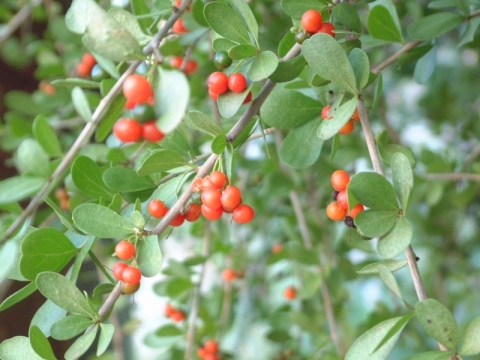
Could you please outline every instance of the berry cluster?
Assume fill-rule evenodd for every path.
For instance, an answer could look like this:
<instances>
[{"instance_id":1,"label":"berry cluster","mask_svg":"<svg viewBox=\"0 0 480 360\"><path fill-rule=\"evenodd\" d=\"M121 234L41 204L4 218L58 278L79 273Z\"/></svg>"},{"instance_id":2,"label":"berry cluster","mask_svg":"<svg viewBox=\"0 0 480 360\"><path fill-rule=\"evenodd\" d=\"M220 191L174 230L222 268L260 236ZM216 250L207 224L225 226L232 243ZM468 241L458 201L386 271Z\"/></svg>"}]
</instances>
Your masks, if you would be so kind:
<instances>
[{"instance_id":1,"label":"berry cluster","mask_svg":"<svg viewBox=\"0 0 480 360\"><path fill-rule=\"evenodd\" d=\"M153 108L151 106L153 103L153 90L149 81L143 76L139 74L132 74L127 77L123 84L123 93L127 100L125 107L131 109L133 117L119 119L115 124L113 128L114 135L121 141L126 143L137 142L141 140L145 140L151 142L157 142L162 140L165 136L163 132L158 128L154 119L155 115Z\"/></svg>"},{"instance_id":2,"label":"berry cluster","mask_svg":"<svg viewBox=\"0 0 480 360\"><path fill-rule=\"evenodd\" d=\"M212 99L216 101L218 100L218 96L225 93L229 90L236 93L242 93L247 87L247 79L243 74L239 73L234 73L228 76L224 73L220 71L211 73L208 79L208 83L209 95ZM252 97L251 91L247 96L244 101L244 104L249 102Z\"/></svg>"},{"instance_id":3,"label":"berry cluster","mask_svg":"<svg viewBox=\"0 0 480 360\"><path fill-rule=\"evenodd\" d=\"M171 318L174 322L182 322L186 317L186 313L181 310L177 309L173 306L170 304L165 305L164 314L167 317Z\"/></svg>"},{"instance_id":4,"label":"berry cluster","mask_svg":"<svg viewBox=\"0 0 480 360\"><path fill-rule=\"evenodd\" d=\"M301 24L303 28L309 35L317 33L325 33L335 38L335 34L334 32L335 28L333 24L329 22L323 22L321 13L315 10L308 10L301 16Z\"/></svg>"},{"instance_id":5,"label":"berry cluster","mask_svg":"<svg viewBox=\"0 0 480 360\"><path fill-rule=\"evenodd\" d=\"M354 114L352 116L347 122L339 131L340 134L345 135L346 135L352 132L354 128L354 122L356 121L360 121L358 110L355 110ZM321 116L323 120L329 120L333 118L330 115L331 106L327 104L321 111Z\"/></svg>"},{"instance_id":6,"label":"berry cluster","mask_svg":"<svg viewBox=\"0 0 480 360\"><path fill-rule=\"evenodd\" d=\"M197 350L197 354L200 359L207 360L219 360L218 352L219 348L218 342L212 339L210 339L205 342L202 347L198 348Z\"/></svg>"},{"instance_id":7,"label":"berry cluster","mask_svg":"<svg viewBox=\"0 0 480 360\"><path fill-rule=\"evenodd\" d=\"M192 222L197 221L201 214L200 209L200 205L194 203L190 203L187 207L185 211L178 213L175 217L170 223L171 226L177 227L183 224L185 220ZM147 210L152 217L157 218L162 218L167 214L169 210L165 204L160 200L156 199L152 199L147 206Z\"/></svg>"},{"instance_id":8,"label":"berry cluster","mask_svg":"<svg viewBox=\"0 0 480 360\"><path fill-rule=\"evenodd\" d=\"M89 77L93 68L97 63L95 58L94 58L92 54L87 52L82 57L82 58L81 62L77 64L76 69L78 76L83 77Z\"/></svg>"},{"instance_id":9,"label":"berry cluster","mask_svg":"<svg viewBox=\"0 0 480 360\"><path fill-rule=\"evenodd\" d=\"M355 228L354 219L358 213L364 211L364 206L358 202L348 214L349 205L348 202L347 186L350 180L348 173L343 170L337 170L332 173L331 182L334 189L332 196L335 201L329 204L326 209L327 216L332 220L337 221L345 221L346 226Z\"/></svg>"},{"instance_id":10,"label":"berry cluster","mask_svg":"<svg viewBox=\"0 0 480 360\"><path fill-rule=\"evenodd\" d=\"M115 255L120 259L128 262L117 262L113 267L112 272L114 277L118 280L123 282L122 289L123 294L131 294L135 292L139 289L140 285L141 276L141 272L139 268L130 264L134 263L136 252L136 248L134 244L127 240L122 240L116 245L115 250Z\"/></svg>"}]
</instances>

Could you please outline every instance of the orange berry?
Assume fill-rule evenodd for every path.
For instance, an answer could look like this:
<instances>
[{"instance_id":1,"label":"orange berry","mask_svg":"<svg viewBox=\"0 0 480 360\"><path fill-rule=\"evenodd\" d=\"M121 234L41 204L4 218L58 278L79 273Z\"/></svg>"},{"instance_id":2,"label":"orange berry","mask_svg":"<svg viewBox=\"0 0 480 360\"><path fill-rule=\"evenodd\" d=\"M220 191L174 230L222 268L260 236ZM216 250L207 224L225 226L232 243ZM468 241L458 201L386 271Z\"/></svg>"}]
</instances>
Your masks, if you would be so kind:
<instances>
[{"instance_id":1,"label":"orange berry","mask_svg":"<svg viewBox=\"0 0 480 360\"><path fill-rule=\"evenodd\" d=\"M347 214L347 210L342 207L336 202L332 202L327 206L326 211L328 217L332 220L336 221L340 221L344 219Z\"/></svg>"},{"instance_id":2,"label":"orange berry","mask_svg":"<svg viewBox=\"0 0 480 360\"><path fill-rule=\"evenodd\" d=\"M350 177L346 171L342 170L337 170L332 173L331 177L331 181L332 185L335 190L340 191L345 190L350 180Z\"/></svg>"},{"instance_id":3,"label":"orange berry","mask_svg":"<svg viewBox=\"0 0 480 360\"><path fill-rule=\"evenodd\" d=\"M273 252L271 253L277 254L283 251L283 245L279 243L277 243L273 245L271 251Z\"/></svg>"},{"instance_id":4,"label":"orange berry","mask_svg":"<svg viewBox=\"0 0 480 360\"><path fill-rule=\"evenodd\" d=\"M364 206L362 204L358 203L357 203L352 209L348 215L354 219L360 212L364 211Z\"/></svg>"},{"instance_id":5,"label":"orange berry","mask_svg":"<svg viewBox=\"0 0 480 360\"><path fill-rule=\"evenodd\" d=\"M355 121L360 121L360 116L358 112L358 109L356 109L351 119Z\"/></svg>"},{"instance_id":6,"label":"orange berry","mask_svg":"<svg viewBox=\"0 0 480 360\"><path fill-rule=\"evenodd\" d=\"M286 299L291 300L295 299L297 294L296 288L292 286L290 286L285 289L283 294Z\"/></svg>"},{"instance_id":7,"label":"orange berry","mask_svg":"<svg viewBox=\"0 0 480 360\"><path fill-rule=\"evenodd\" d=\"M236 278L236 274L235 271L229 268L227 268L222 271L222 278L227 282L231 282Z\"/></svg>"},{"instance_id":8,"label":"orange berry","mask_svg":"<svg viewBox=\"0 0 480 360\"><path fill-rule=\"evenodd\" d=\"M348 134L352 132L354 128L354 123L352 119L350 119L339 131L340 134L344 135Z\"/></svg>"}]
</instances>

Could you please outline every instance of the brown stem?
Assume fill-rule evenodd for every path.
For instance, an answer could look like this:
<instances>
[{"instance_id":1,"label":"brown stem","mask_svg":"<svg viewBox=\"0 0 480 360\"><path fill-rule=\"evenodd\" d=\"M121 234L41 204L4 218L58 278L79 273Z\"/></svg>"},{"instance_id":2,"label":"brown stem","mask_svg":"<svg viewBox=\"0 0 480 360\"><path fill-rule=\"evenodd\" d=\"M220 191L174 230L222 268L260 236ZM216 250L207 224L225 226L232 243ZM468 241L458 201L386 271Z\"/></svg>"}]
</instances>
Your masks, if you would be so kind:
<instances>
[{"instance_id":1,"label":"brown stem","mask_svg":"<svg viewBox=\"0 0 480 360\"><path fill-rule=\"evenodd\" d=\"M382 71L382 70L396 61L403 54L411 50L421 44L424 41L414 41L404 45L401 49L391 56L376 66L372 69L372 73L377 74Z\"/></svg>"},{"instance_id":2,"label":"brown stem","mask_svg":"<svg viewBox=\"0 0 480 360\"><path fill-rule=\"evenodd\" d=\"M20 27L25 21L31 13L36 6L40 5L41 0L34 0L29 4L27 4L20 9L11 19L8 24L3 27L0 31L0 45Z\"/></svg>"}]
</instances>

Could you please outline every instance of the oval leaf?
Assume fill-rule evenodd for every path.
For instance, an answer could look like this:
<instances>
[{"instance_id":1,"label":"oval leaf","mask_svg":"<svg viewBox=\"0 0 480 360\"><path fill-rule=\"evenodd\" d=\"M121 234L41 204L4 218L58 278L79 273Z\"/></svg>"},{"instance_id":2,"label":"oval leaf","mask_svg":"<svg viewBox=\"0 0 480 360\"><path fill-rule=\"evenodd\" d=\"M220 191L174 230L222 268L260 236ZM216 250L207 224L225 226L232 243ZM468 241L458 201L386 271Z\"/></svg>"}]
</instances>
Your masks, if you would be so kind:
<instances>
[{"instance_id":1,"label":"oval leaf","mask_svg":"<svg viewBox=\"0 0 480 360\"><path fill-rule=\"evenodd\" d=\"M56 358L50 343L47 338L40 329L36 326L31 326L29 330L29 335L30 343L35 352L39 355L44 359L49 360L56 360Z\"/></svg>"},{"instance_id":2,"label":"oval leaf","mask_svg":"<svg viewBox=\"0 0 480 360\"><path fill-rule=\"evenodd\" d=\"M301 56L298 56L285 62L279 62L275 72L270 75L268 78L276 82L285 82L290 81L298 77L305 67L306 63L305 59Z\"/></svg>"},{"instance_id":3,"label":"oval leaf","mask_svg":"<svg viewBox=\"0 0 480 360\"><path fill-rule=\"evenodd\" d=\"M197 111L188 111L185 121L184 119L184 124L189 127L196 130L206 133L214 137L218 135L223 133L222 129L209 117L201 112Z\"/></svg>"},{"instance_id":4,"label":"oval leaf","mask_svg":"<svg viewBox=\"0 0 480 360\"><path fill-rule=\"evenodd\" d=\"M140 167L137 172L140 176L149 175L155 173L163 172L179 167L184 166L188 164L182 156L178 153L172 150L157 149L151 152L147 158L143 161Z\"/></svg>"},{"instance_id":5,"label":"oval leaf","mask_svg":"<svg viewBox=\"0 0 480 360\"><path fill-rule=\"evenodd\" d=\"M397 196L399 200L404 214L407 212L408 206L413 186L413 173L411 165L409 159L404 154L400 153L396 153L392 158L391 166L392 168L392 177L393 185L395 189Z\"/></svg>"},{"instance_id":6,"label":"oval leaf","mask_svg":"<svg viewBox=\"0 0 480 360\"><path fill-rule=\"evenodd\" d=\"M404 216L399 216L397 220L395 225L392 230L380 238L377 244L377 250L378 254L384 258L393 258L401 253L410 245L413 234L413 231L411 226Z\"/></svg>"},{"instance_id":7,"label":"oval leaf","mask_svg":"<svg viewBox=\"0 0 480 360\"><path fill-rule=\"evenodd\" d=\"M392 16L386 7L382 5L375 5L370 11L367 21L367 26L370 33L372 37L382 40L390 41L395 42L402 42L403 40L402 36Z\"/></svg>"},{"instance_id":8,"label":"oval leaf","mask_svg":"<svg viewBox=\"0 0 480 360\"><path fill-rule=\"evenodd\" d=\"M361 172L351 177L351 180L348 185L348 191L352 192L356 199L365 206L375 210L399 210L395 191L393 187L384 176L373 172Z\"/></svg>"},{"instance_id":9,"label":"oval leaf","mask_svg":"<svg viewBox=\"0 0 480 360\"><path fill-rule=\"evenodd\" d=\"M324 9L327 5L323 2L316 0L304 0L300 1L296 0L282 0L281 5L285 13L293 18L300 19L303 14L308 10L313 9L320 11Z\"/></svg>"},{"instance_id":10,"label":"oval leaf","mask_svg":"<svg viewBox=\"0 0 480 360\"><path fill-rule=\"evenodd\" d=\"M149 236L145 236L142 240L138 242L137 255L137 261L140 269L143 276L148 277L152 277L158 274L162 266L163 256L159 245L158 236L156 235Z\"/></svg>"},{"instance_id":11,"label":"oval leaf","mask_svg":"<svg viewBox=\"0 0 480 360\"><path fill-rule=\"evenodd\" d=\"M317 134L322 140L326 140L334 136L349 120L352 116L356 108L358 100L354 97L341 105L337 108L332 107L332 109L330 112L331 117L328 118L322 121L318 129Z\"/></svg>"},{"instance_id":12,"label":"oval leaf","mask_svg":"<svg viewBox=\"0 0 480 360\"><path fill-rule=\"evenodd\" d=\"M146 176L140 176L133 170L129 168L119 167L113 167L105 170L102 176L104 183L111 189L115 191L122 192L131 192L143 190L156 188L155 184L153 183L152 179Z\"/></svg>"},{"instance_id":13,"label":"oval leaf","mask_svg":"<svg viewBox=\"0 0 480 360\"><path fill-rule=\"evenodd\" d=\"M371 237L378 237L383 235L389 232L394 226L398 215L398 211L392 210L365 210L357 215L355 218L355 224L360 231L362 233L366 236Z\"/></svg>"},{"instance_id":14,"label":"oval leaf","mask_svg":"<svg viewBox=\"0 0 480 360\"><path fill-rule=\"evenodd\" d=\"M77 86L72 89L72 99L74 107L77 112L86 122L90 122L92 119L92 112L89 105L88 100L84 92L80 87Z\"/></svg>"},{"instance_id":15,"label":"oval leaf","mask_svg":"<svg viewBox=\"0 0 480 360\"><path fill-rule=\"evenodd\" d=\"M25 199L36 193L41 189L45 182L45 179L43 178L24 176L16 176L0 181L0 204L6 204Z\"/></svg>"},{"instance_id":16,"label":"oval leaf","mask_svg":"<svg viewBox=\"0 0 480 360\"><path fill-rule=\"evenodd\" d=\"M134 233L134 227L123 217L106 207L96 204L84 203L75 208L72 215L74 223L78 228L86 233L97 237L108 238L118 238L130 235Z\"/></svg>"},{"instance_id":17,"label":"oval leaf","mask_svg":"<svg viewBox=\"0 0 480 360\"><path fill-rule=\"evenodd\" d=\"M218 155L222 154L225 149L227 144L227 140L225 135L221 134L214 138L211 144L211 146L212 152Z\"/></svg>"},{"instance_id":18,"label":"oval leaf","mask_svg":"<svg viewBox=\"0 0 480 360\"><path fill-rule=\"evenodd\" d=\"M346 26L356 33L361 33L362 31L360 18L358 14L358 10L351 4L346 2L342 2L337 4L333 8L333 17L340 23Z\"/></svg>"},{"instance_id":19,"label":"oval leaf","mask_svg":"<svg viewBox=\"0 0 480 360\"><path fill-rule=\"evenodd\" d=\"M480 317L475 318L467 327L465 331L463 342L459 354L466 356L472 355L476 355L480 353L480 342L478 341L480 338Z\"/></svg>"},{"instance_id":20,"label":"oval leaf","mask_svg":"<svg viewBox=\"0 0 480 360\"><path fill-rule=\"evenodd\" d=\"M466 18L462 15L457 13L447 12L438 13L426 16L415 21L409 26L407 30L410 36L415 39L424 41L433 39L457 27Z\"/></svg>"},{"instance_id":21,"label":"oval leaf","mask_svg":"<svg viewBox=\"0 0 480 360\"><path fill-rule=\"evenodd\" d=\"M96 355L99 356L103 354L107 349L113 338L115 330L115 328L113 324L108 324L100 323L101 332L100 333L97 349Z\"/></svg>"},{"instance_id":22,"label":"oval leaf","mask_svg":"<svg viewBox=\"0 0 480 360\"><path fill-rule=\"evenodd\" d=\"M9 339L4 340L0 345L0 358L3 360L16 360L20 359L37 360L42 360L43 358L38 355L33 349L31 345L28 337L20 336L16 336Z\"/></svg>"},{"instance_id":23,"label":"oval leaf","mask_svg":"<svg viewBox=\"0 0 480 360\"><path fill-rule=\"evenodd\" d=\"M431 50L424 55L416 64L414 72L414 79L417 83L422 85L426 84L429 79L433 73L436 65L436 45Z\"/></svg>"},{"instance_id":24,"label":"oval leaf","mask_svg":"<svg viewBox=\"0 0 480 360\"><path fill-rule=\"evenodd\" d=\"M113 192L104 183L102 177L102 171L98 165L93 160L86 156L79 156L73 163L71 173L73 182L78 189L86 195L95 199L105 198L106 199L111 200L113 196Z\"/></svg>"},{"instance_id":25,"label":"oval leaf","mask_svg":"<svg viewBox=\"0 0 480 360\"><path fill-rule=\"evenodd\" d=\"M353 68L356 78L357 88L360 92L366 85L368 81L370 73L370 66L368 57L366 52L359 48L355 48L351 50L348 56Z\"/></svg>"},{"instance_id":26,"label":"oval leaf","mask_svg":"<svg viewBox=\"0 0 480 360\"><path fill-rule=\"evenodd\" d=\"M28 138L22 141L17 150L17 156L22 173L23 172L44 177L48 177L50 173L49 156L44 150L40 144L36 140Z\"/></svg>"},{"instance_id":27,"label":"oval leaf","mask_svg":"<svg viewBox=\"0 0 480 360\"><path fill-rule=\"evenodd\" d=\"M90 347L95 339L99 326L96 326L86 333L82 335L77 339L75 341L65 353L65 360L75 360L81 357Z\"/></svg>"},{"instance_id":28,"label":"oval leaf","mask_svg":"<svg viewBox=\"0 0 480 360\"><path fill-rule=\"evenodd\" d=\"M244 101L250 91L252 84L245 90L241 93L237 93L230 91L224 94L220 95L217 102L219 111L221 115L225 118L230 118L235 115L243 104Z\"/></svg>"},{"instance_id":29,"label":"oval leaf","mask_svg":"<svg viewBox=\"0 0 480 360\"><path fill-rule=\"evenodd\" d=\"M362 268L361 270L357 271L358 274L365 275L369 275L378 274L379 272L379 266L383 266L389 270L391 272L397 271L398 270L406 266L407 264L407 260L385 260L387 261L378 262L370 264Z\"/></svg>"},{"instance_id":30,"label":"oval leaf","mask_svg":"<svg viewBox=\"0 0 480 360\"><path fill-rule=\"evenodd\" d=\"M67 315L55 323L51 328L51 335L54 339L63 341L64 340L68 340L80 334L86 330L90 325L94 324L94 321L91 319L83 316L77 315Z\"/></svg>"},{"instance_id":31,"label":"oval leaf","mask_svg":"<svg viewBox=\"0 0 480 360\"><path fill-rule=\"evenodd\" d=\"M257 49L255 46L248 44L241 44L233 47L228 50L228 54L231 59L235 60L239 60L248 58L253 56L257 54Z\"/></svg>"},{"instance_id":32,"label":"oval leaf","mask_svg":"<svg viewBox=\"0 0 480 360\"><path fill-rule=\"evenodd\" d=\"M33 125L33 133L37 141L50 156L58 157L62 156L62 152L60 143L57 136L52 128L48 122L47 118L43 115L38 115L35 119Z\"/></svg>"},{"instance_id":33,"label":"oval leaf","mask_svg":"<svg viewBox=\"0 0 480 360\"><path fill-rule=\"evenodd\" d=\"M252 61L248 70L248 75L252 81L260 81L267 78L272 74L273 74L277 67L279 62L278 57L271 51L264 51L254 57Z\"/></svg>"},{"instance_id":34,"label":"oval leaf","mask_svg":"<svg viewBox=\"0 0 480 360\"><path fill-rule=\"evenodd\" d=\"M218 1L213 1L204 6L204 11L205 19L214 31L226 39L242 44L250 44L250 37L245 23L240 15L233 9L229 6Z\"/></svg>"}]
</instances>

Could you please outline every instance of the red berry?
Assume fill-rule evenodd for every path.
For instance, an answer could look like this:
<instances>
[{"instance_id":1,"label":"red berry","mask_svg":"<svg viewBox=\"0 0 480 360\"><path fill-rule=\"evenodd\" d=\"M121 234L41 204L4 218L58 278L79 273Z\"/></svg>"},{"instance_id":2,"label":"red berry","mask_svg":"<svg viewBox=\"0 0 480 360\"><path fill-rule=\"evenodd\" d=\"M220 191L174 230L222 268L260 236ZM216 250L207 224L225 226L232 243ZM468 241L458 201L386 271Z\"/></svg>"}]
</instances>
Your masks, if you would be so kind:
<instances>
[{"instance_id":1,"label":"red berry","mask_svg":"<svg viewBox=\"0 0 480 360\"><path fill-rule=\"evenodd\" d=\"M192 202L192 203L189 204L186 210L184 215L186 220L190 222L194 222L198 220L201 215L201 206Z\"/></svg>"},{"instance_id":2,"label":"red berry","mask_svg":"<svg viewBox=\"0 0 480 360\"><path fill-rule=\"evenodd\" d=\"M133 119L128 118L118 119L113 128L113 132L116 137L121 141L126 143L131 142L136 142L140 140L142 135L142 128L141 124L137 121Z\"/></svg>"},{"instance_id":3,"label":"red berry","mask_svg":"<svg viewBox=\"0 0 480 360\"><path fill-rule=\"evenodd\" d=\"M352 219L356 219L355 218L360 212L364 211L364 206L362 204L358 203L352 208L352 209L349 214L349 215Z\"/></svg>"},{"instance_id":4,"label":"red berry","mask_svg":"<svg viewBox=\"0 0 480 360\"><path fill-rule=\"evenodd\" d=\"M147 209L151 216L156 217L154 218L159 218L163 217L167 213L167 209L165 205L162 201L154 199L149 202Z\"/></svg>"},{"instance_id":5,"label":"red berry","mask_svg":"<svg viewBox=\"0 0 480 360\"><path fill-rule=\"evenodd\" d=\"M242 104L246 104L250 102L252 98L252 92L250 91L247 95Z\"/></svg>"},{"instance_id":6,"label":"red berry","mask_svg":"<svg viewBox=\"0 0 480 360\"><path fill-rule=\"evenodd\" d=\"M216 354L208 353L207 353L204 359L205 360L219 360L218 356Z\"/></svg>"},{"instance_id":7,"label":"red berry","mask_svg":"<svg viewBox=\"0 0 480 360\"><path fill-rule=\"evenodd\" d=\"M219 171L215 171L211 173L209 177L210 181L211 184L218 189L222 189L227 182L227 177L223 172Z\"/></svg>"},{"instance_id":8,"label":"red berry","mask_svg":"<svg viewBox=\"0 0 480 360\"><path fill-rule=\"evenodd\" d=\"M219 346L217 341L210 339L205 342L203 348L209 353L217 353L219 349Z\"/></svg>"},{"instance_id":9,"label":"red berry","mask_svg":"<svg viewBox=\"0 0 480 360\"><path fill-rule=\"evenodd\" d=\"M122 272L123 281L128 284L135 285L139 283L141 278L141 272L139 268L131 266L128 266L128 267L124 269L123 274Z\"/></svg>"},{"instance_id":10,"label":"red berry","mask_svg":"<svg viewBox=\"0 0 480 360\"><path fill-rule=\"evenodd\" d=\"M283 294L286 299L291 300L295 299L297 294L297 293L296 289L292 286L290 286L285 289Z\"/></svg>"},{"instance_id":11,"label":"red berry","mask_svg":"<svg viewBox=\"0 0 480 360\"><path fill-rule=\"evenodd\" d=\"M123 260L129 260L133 257L135 256L136 250L134 245L130 242L126 240L122 240L116 245L115 249L115 253L117 257Z\"/></svg>"},{"instance_id":12,"label":"red berry","mask_svg":"<svg viewBox=\"0 0 480 360\"><path fill-rule=\"evenodd\" d=\"M87 52L82 57L82 63L84 64L91 69L95 64L96 66L97 62L95 58L94 58L92 54Z\"/></svg>"},{"instance_id":13,"label":"red berry","mask_svg":"<svg viewBox=\"0 0 480 360\"><path fill-rule=\"evenodd\" d=\"M77 64L76 69L77 74L81 77L88 77L90 74L91 70L87 64L86 66L86 64L82 62Z\"/></svg>"},{"instance_id":14,"label":"red berry","mask_svg":"<svg viewBox=\"0 0 480 360\"><path fill-rule=\"evenodd\" d=\"M184 70L185 74L187 74L187 75L192 73L196 70L198 65L196 61L194 60L188 60L187 64Z\"/></svg>"},{"instance_id":15,"label":"red berry","mask_svg":"<svg viewBox=\"0 0 480 360\"><path fill-rule=\"evenodd\" d=\"M170 225L176 227L180 226L184 223L185 219L185 217L182 213L178 213L173 219L170 223Z\"/></svg>"},{"instance_id":16,"label":"red berry","mask_svg":"<svg viewBox=\"0 0 480 360\"><path fill-rule=\"evenodd\" d=\"M128 76L125 80L123 84L123 92L127 100L131 100L137 104L147 102L153 95L153 91L150 82L143 76L139 74L133 74Z\"/></svg>"},{"instance_id":17,"label":"red berry","mask_svg":"<svg viewBox=\"0 0 480 360\"><path fill-rule=\"evenodd\" d=\"M331 181L332 185L335 190L340 191L345 190L350 180L350 177L346 171L342 170L337 170L332 173L331 177Z\"/></svg>"},{"instance_id":18,"label":"red berry","mask_svg":"<svg viewBox=\"0 0 480 360\"><path fill-rule=\"evenodd\" d=\"M177 19L172 28L172 31L177 34L182 34L188 32L188 30L184 25L183 21L180 17L179 19Z\"/></svg>"},{"instance_id":19,"label":"red berry","mask_svg":"<svg viewBox=\"0 0 480 360\"><path fill-rule=\"evenodd\" d=\"M360 116L358 112L358 109L355 109L355 110L354 114L353 114L351 119L355 121L360 121Z\"/></svg>"},{"instance_id":20,"label":"red berry","mask_svg":"<svg viewBox=\"0 0 480 360\"><path fill-rule=\"evenodd\" d=\"M184 320L185 318L186 317L184 312L182 311L177 310L173 312L171 316L172 320L176 322L180 322Z\"/></svg>"},{"instance_id":21,"label":"red berry","mask_svg":"<svg viewBox=\"0 0 480 360\"><path fill-rule=\"evenodd\" d=\"M321 114L322 119L327 119L332 117L329 114L331 107L330 105L327 105L322 109Z\"/></svg>"},{"instance_id":22,"label":"red berry","mask_svg":"<svg viewBox=\"0 0 480 360\"><path fill-rule=\"evenodd\" d=\"M168 317L172 317L171 316L176 310L172 305L167 303L164 310L164 315Z\"/></svg>"},{"instance_id":23,"label":"red berry","mask_svg":"<svg viewBox=\"0 0 480 360\"><path fill-rule=\"evenodd\" d=\"M336 202L332 202L327 206L326 211L328 217L332 220L336 221L340 221L344 219L347 214L347 210L342 207Z\"/></svg>"},{"instance_id":24,"label":"red berry","mask_svg":"<svg viewBox=\"0 0 480 360\"><path fill-rule=\"evenodd\" d=\"M335 28L333 24L329 22L323 22L318 32L319 33L325 33L333 37L335 37L335 33L334 32Z\"/></svg>"},{"instance_id":25,"label":"red berry","mask_svg":"<svg viewBox=\"0 0 480 360\"><path fill-rule=\"evenodd\" d=\"M212 209L217 209L222 207L221 199L222 193L219 189L213 188L207 188L202 191L201 198L202 204Z\"/></svg>"},{"instance_id":26,"label":"red berry","mask_svg":"<svg viewBox=\"0 0 480 360\"><path fill-rule=\"evenodd\" d=\"M308 10L302 15L301 20L302 27L306 30L305 31L312 33L315 33L319 31L322 25L322 17L320 13L318 11L314 10Z\"/></svg>"},{"instance_id":27,"label":"red berry","mask_svg":"<svg viewBox=\"0 0 480 360\"><path fill-rule=\"evenodd\" d=\"M209 89L208 93L209 93L210 98L214 100L214 101L218 101L219 94L215 93L211 90Z\"/></svg>"},{"instance_id":28,"label":"red berry","mask_svg":"<svg viewBox=\"0 0 480 360\"><path fill-rule=\"evenodd\" d=\"M137 105L136 103L132 101L127 99L127 100L124 107L129 110L130 110L134 109Z\"/></svg>"},{"instance_id":29,"label":"red berry","mask_svg":"<svg viewBox=\"0 0 480 360\"><path fill-rule=\"evenodd\" d=\"M241 203L242 199L240 190L235 186L230 185L225 188L220 198L222 206L223 207L225 211L232 211Z\"/></svg>"},{"instance_id":30,"label":"red berry","mask_svg":"<svg viewBox=\"0 0 480 360\"><path fill-rule=\"evenodd\" d=\"M279 243L277 243L273 245L271 251L273 252L271 253L277 254L283 251L283 245Z\"/></svg>"},{"instance_id":31,"label":"red berry","mask_svg":"<svg viewBox=\"0 0 480 360\"><path fill-rule=\"evenodd\" d=\"M254 217L254 212L253 208L248 205L244 204L237 206L233 211L233 220L234 220L239 223L247 223L251 221Z\"/></svg>"},{"instance_id":32,"label":"red berry","mask_svg":"<svg viewBox=\"0 0 480 360\"><path fill-rule=\"evenodd\" d=\"M123 281L123 272L128 266L126 263L122 262L117 262L113 267L112 271L113 275L117 280L122 281Z\"/></svg>"},{"instance_id":33,"label":"red berry","mask_svg":"<svg viewBox=\"0 0 480 360\"><path fill-rule=\"evenodd\" d=\"M181 66L183 61L183 57L181 56L175 56L170 60L170 64L172 68L177 68L178 70Z\"/></svg>"},{"instance_id":34,"label":"red berry","mask_svg":"<svg viewBox=\"0 0 480 360\"><path fill-rule=\"evenodd\" d=\"M233 73L228 79L228 87L232 92L239 93L244 92L247 86L247 81L244 75L240 73Z\"/></svg>"},{"instance_id":35,"label":"red berry","mask_svg":"<svg viewBox=\"0 0 480 360\"><path fill-rule=\"evenodd\" d=\"M158 142L162 140L165 136L163 132L157 127L155 120L151 120L144 123L142 123L142 138L147 141L152 142Z\"/></svg>"},{"instance_id":36,"label":"red berry","mask_svg":"<svg viewBox=\"0 0 480 360\"><path fill-rule=\"evenodd\" d=\"M208 78L208 87L211 92L218 94L222 94L226 92L228 90L229 86L229 79L227 75L225 73L221 72L213 72Z\"/></svg>"},{"instance_id":37,"label":"red berry","mask_svg":"<svg viewBox=\"0 0 480 360\"><path fill-rule=\"evenodd\" d=\"M354 128L354 121L351 119L349 119L347 123L339 130L339 133L344 135L348 134L352 132Z\"/></svg>"},{"instance_id":38,"label":"red berry","mask_svg":"<svg viewBox=\"0 0 480 360\"><path fill-rule=\"evenodd\" d=\"M204 217L209 220L213 221L217 220L222 216L223 212L223 208L221 207L216 209L212 209L207 206L203 204L201 206L201 211Z\"/></svg>"},{"instance_id":39,"label":"red berry","mask_svg":"<svg viewBox=\"0 0 480 360\"><path fill-rule=\"evenodd\" d=\"M348 210L348 200L347 191L345 190L341 190L337 195L336 200L339 205L346 210Z\"/></svg>"},{"instance_id":40,"label":"red berry","mask_svg":"<svg viewBox=\"0 0 480 360\"><path fill-rule=\"evenodd\" d=\"M205 359L205 355L206 357L208 353L204 348L198 348L197 351L197 356L201 359Z\"/></svg>"},{"instance_id":41,"label":"red berry","mask_svg":"<svg viewBox=\"0 0 480 360\"><path fill-rule=\"evenodd\" d=\"M195 178L191 185L192 191L196 192L197 191L201 191L202 185L202 178Z\"/></svg>"},{"instance_id":42,"label":"red berry","mask_svg":"<svg viewBox=\"0 0 480 360\"><path fill-rule=\"evenodd\" d=\"M236 274L235 271L229 268L227 268L222 271L222 277L226 282L230 282L234 280L236 278Z\"/></svg>"}]
</instances>

